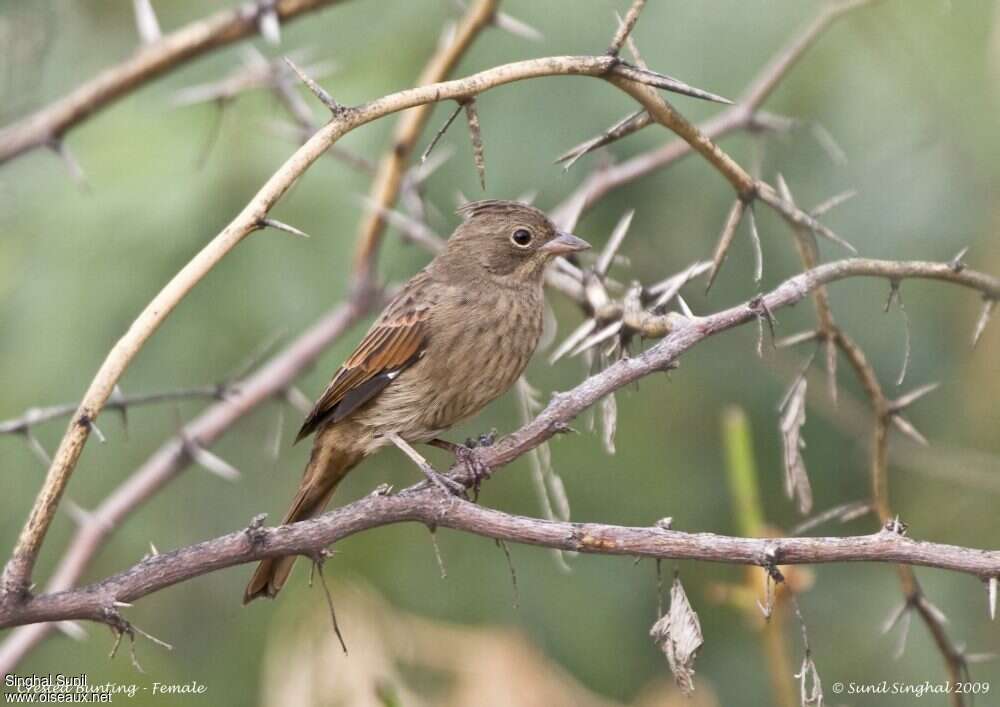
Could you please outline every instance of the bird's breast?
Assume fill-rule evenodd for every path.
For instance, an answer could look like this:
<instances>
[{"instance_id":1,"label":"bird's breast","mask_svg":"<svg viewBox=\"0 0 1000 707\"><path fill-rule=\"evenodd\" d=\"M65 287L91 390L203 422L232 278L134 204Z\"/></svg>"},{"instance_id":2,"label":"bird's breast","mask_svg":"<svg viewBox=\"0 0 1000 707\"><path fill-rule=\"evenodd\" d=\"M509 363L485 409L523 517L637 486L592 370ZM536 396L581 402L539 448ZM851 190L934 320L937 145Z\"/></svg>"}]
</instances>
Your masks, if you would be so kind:
<instances>
[{"instance_id":1,"label":"bird's breast","mask_svg":"<svg viewBox=\"0 0 1000 707\"><path fill-rule=\"evenodd\" d=\"M429 398L429 406L435 427L448 427L477 412L509 389L527 366L540 338L542 323L540 302L529 292L500 291L472 294L456 299L453 314L432 335L425 359L435 381L440 381L440 385Z\"/></svg>"},{"instance_id":2,"label":"bird's breast","mask_svg":"<svg viewBox=\"0 0 1000 707\"><path fill-rule=\"evenodd\" d=\"M489 291L476 293L462 293L439 299L430 323L427 349L420 360L402 373L379 397L365 418L366 423L379 429L390 427L410 442L424 440L476 413L511 388L527 365L540 339L542 328L542 308L541 293L510 291Z\"/></svg>"}]
</instances>

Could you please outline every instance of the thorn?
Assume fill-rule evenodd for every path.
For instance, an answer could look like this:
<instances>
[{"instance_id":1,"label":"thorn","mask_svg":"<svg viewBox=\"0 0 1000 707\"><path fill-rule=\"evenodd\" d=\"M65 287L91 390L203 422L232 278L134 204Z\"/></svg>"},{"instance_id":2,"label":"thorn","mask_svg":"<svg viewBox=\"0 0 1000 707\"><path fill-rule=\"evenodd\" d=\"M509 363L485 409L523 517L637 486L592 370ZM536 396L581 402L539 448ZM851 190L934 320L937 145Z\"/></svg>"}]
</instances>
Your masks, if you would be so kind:
<instances>
[{"instance_id":1,"label":"thorn","mask_svg":"<svg viewBox=\"0 0 1000 707\"><path fill-rule=\"evenodd\" d=\"M277 331L257 348L231 373L217 387L217 399L223 400L230 395L238 392L238 385L247 375L261 364L267 356L274 351L286 332L282 331Z\"/></svg>"},{"instance_id":2,"label":"thorn","mask_svg":"<svg viewBox=\"0 0 1000 707\"><path fill-rule=\"evenodd\" d=\"M285 414L283 405L277 405L277 418L274 432L274 436L271 443L271 456L276 466L281 454L281 447L285 423Z\"/></svg>"},{"instance_id":3,"label":"thorn","mask_svg":"<svg viewBox=\"0 0 1000 707\"><path fill-rule=\"evenodd\" d=\"M89 420L88 425L90 429L95 435L98 439L101 444L106 443L106 438L102 432L96 424L95 420Z\"/></svg>"},{"instance_id":4,"label":"thorn","mask_svg":"<svg viewBox=\"0 0 1000 707\"><path fill-rule=\"evenodd\" d=\"M279 46L281 42L280 29L280 22L275 7L275 0L261 0L259 7L257 20L259 33L267 42L275 46Z\"/></svg>"},{"instance_id":5,"label":"thorn","mask_svg":"<svg viewBox=\"0 0 1000 707\"><path fill-rule=\"evenodd\" d=\"M709 291L717 276L726 257L735 236L736 230L744 215L747 205L742 199L736 199L729 211L712 258L712 266L706 287L706 293Z\"/></svg>"},{"instance_id":6,"label":"thorn","mask_svg":"<svg viewBox=\"0 0 1000 707\"><path fill-rule=\"evenodd\" d=\"M623 327L623 321L620 319L606 326L586 339L571 352L570 356L574 357L587 350L588 350L618 334Z\"/></svg>"},{"instance_id":7,"label":"thorn","mask_svg":"<svg viewBox=\"0 0 1000 707\"><path fill-rule=\"evenodd\" d=\"M972 347L974 348L980 339L992 315L997 303L996 299L987 299L983 300L985 301L975 328L972 340Z\"/></svg>"},{"instance_id":8,"label":"thorn","mask_svg":"<svg viewBox=\"0 0 1000 707\"><path fill-rule=\"evenodd\" d=\"M676 296L678 303L681 308L682 313L687 317L691 319L697 318L691 309L684 298L678 293Z\"/></svg>"},{"instance_id":9,"label":"thorn","mask_svg":"<svg viewBox=\"0 0 1000 707\"><path fill-rule=\"evenodd\" d=\"M748 302L748 307L758 320L759 327L758 348L758 355L763 358L763 323L765 320L770 331L772 346L775 345L776 337L775 330L777 322L774 316L762 295L758 295Z\"/></svg>"},{"instance_id":10,"label":"thorn","mask_svg":"<svg viewBox=\"0 0 1000 707\"><path fill-rule=\"evenodd\" d=\"M445 246L445 240L436 233L425 223L404 213L384 206L366 195L361 195L360 199L366 207L383 218L386 222L400 231L404 238L420 245L433 253L441 252Z\"/></svg>"},{"instance_id":11,"label":"thorn","mask_svg":"<svg viewBox=\"0 0 1000 707\"><path fill-rule=\"evenodd\" d=\"M652 123L652 118L644 109L633 112L610 127L601 134L584 142L580 143L556 158L554 164L565 163L563 169L568 170L582 157L600 148L619 140L643 129Z\"/></svg>"},{"instance_id":12,"label":"thorn","mask_svg":"<svg viewBox=\"0 0 1000 707\"><path fill-rule=\"evenodd\" d=\"M158 556L160 553L158 549L152 541L150 541L149 544L150 552L152 557Z\"/></svg>"},{"instance_id":13,"label":"thorn","mask_svg":"<svg viewBox=\"0 0 1000 707\"><path fill-rule=\"evenodd\" d=\"M597 321L592 318L586 320L572 332L549 357L549 363L553 364L563 357L581 341L586 337L592 333L597 326Z\"/></svg>"},{"instance_id":14,"label":"thorn","mask_svg":"<svg viewBox=\"0 0 1000 707\"><path fill-rule=\"evenodd\" d=\"M93 513L84 508L71 499L66 499L63 504L65 511L76 524L79 527L84 528L88 526L93 522L95 517Z\"/></svg>"},{"instance_id":15,"label":"thorn","mask_svg":"<svg viewBox=\"0 0 1000 707\"><path fill-rule=\"evenodd\" d=\"M113 606L117 608L131 608L135 605L129 603L116 600L113 602Z\"/></svg>"},{"instance_id":16,"label":"thorn","mask_svg":"<svg viewBox=\"0 0 1000 707\"><path fill-rule=\"evenodd\" d=\"M892 610L882 624L880 629L882 635L886 635L892 631L906 612L912 608L910 602L905 600Z\"/></svg>"},{"instance_id":17,"label":"thorn","mask_svg":"<svg viewBox=\"0 0 1000 707\"><path fill-rule=\"evenodd\" d=\"M895 517L886 521L883 527L883 532L890 533L901 537L905 537L908 531L909 526L905 523L901 521L898 513Z\"/></svg>"},{"instance_id":18,"label":"thorn","mask_svg":"<svg viewBox=\"0 0 1000 707\"><path fill-rule=\"evenodd\" d=\"M897 412L903 410L933 391L940 386L940 382L933 382L919 387L900 397L890 403L890 412Z\"/></svg>"},{"instance_id":19,"label":"thorn","mask_svg":"<svg viewBox=\"0 0 1000 707\"><path fill-rule=\"evenodd\" d=\"M642 57L631 33L626 38L625 44L633 58L634 63L641 69L648 69L649 67ZM616 11L615 15L617 20L621 22L620 16Z\"/></svg>"},{"instance_id":20,"label":"thorn","mask_svg":"<svg viewBox=\"0 0 1000 707\"><path fill-rule=\"evenodd\" d=\"M290 57L285 56L284 60L289 67L294 71L299 78L310 90L335 116L342 113L347 109L334 100L331 95L296 65Z\"/></svg>"},{"instance_id":21,"label":"thorn","mask_svg":"<svg viewBox=\"0 0 1000 707\"><path fill-rule=\"evenodd\" d=\"M892 416L892 424L901 432L915 442L923 446L930 446L929 442L924 435L919 432L908 420L897 414Z\"/></svg>"},{"instance_id":22,"label":"thorn","mask_svg":"<svg viewBox=\"0 0 1000 707\"><path fill-rule=\"evenodd\" d=\"M800 214L805 217L805 225L809 227L814 233L823 237L839 245L847 250L851 253L856 255L859 251L850 243L842 238L829 228L803 212Z\"/></svg>"},{"instance_id":23,"label":"thorn","mask_svg":"<svg viewBox=\"0 0 1000 707\"><path fill-rule=\"evenodd\" d=\"M493 23L496 27L513 35L531 41L540 42L544 40L544 34L534 27L506 13L497 11L494 15Z\"/></svg>"},{"instance_id":24,"label":"thorn","mask_svg":"<svg viewBox=\"0 0 1000 707\"><path fill-rule=\"evenodd\" d=\"M998 577L996 576L991 576L988 581L988 591L989 611L990 619L995 621L997 613Z\"/></svg>"},{"instance_id":25,"label":"thorn","mask_svg":"<svg viewBox=\"0 0 1000 707\"><path fill-rule=\"evenodd\" d=\"M711 269L712 265L711 261L697 261L684 270L648 288L648 293L657 297L650 309L655 312L668 304L678 293L683 286Z\"/></svg>"},{"instance_id":26,"label":"thorn","mask_svg":"<svg viewBox=\"0 0 1000 707\"><path fill-rule=\"evenodd\" d=\"M46 144L50 149L61 158L70 173L73 180L84 193L91 193L91 188L83 170L81 166L65 143L63 139L59 138L54 138Z\"/></svg>"},{"instance_id":27,"label":"thorn","mask_svg":"<svg viewBox=\"0 0 1000 707\"><path fill-rule=\"evenodd\" d=\"M895 650L893 656L894 660L899 660L904 656L909 631L912 621L912 612L906 609L901 617L902 619L900 632ZM904 607L909 608L904 602Z\"/></svg>"},{"instance_id":28,"label":"thorn","mask_svg":"<svg viewBox=\"0 0 1000 707\"><path fill-rule=\"evenodd\" d=\"M819 332L815 330L809 330L778 339L775 343L775 348L788 348L800 344L816 340L819 336Z\"/></svg>"},{"instance_id":29,"label":"thorn","mask_svg":"<svg viewBox=\"0 0 1000 707\"><path fill-rule=\"evenodd\" d=\"M833 196L817 205L808 213L816 219L840 205L853 198L858 194L857 190L848 190ZM784 186L787 188L787 184Z\"/></svg>"},{"instance_id":30,"label":"thorn","mask_svg":"<svg viewBox=\"0 0 1000 707\"><path fill-rule=\"evenodd\" d=\"M439 141L451 125L463 108L463 104L459 103L443 125L436 133L422 154L419 163L423 164Z\"/></svg>"},{"instance_id":31,"label":"thorn","mask_svg":"<svg viewBox=\"0 0 1000 707\"><path fill-rule=\"evenodd\" d=\"M811 215L802 211L797 207L789 187L783 176L779 172L777 176L778 192L784 208L780 210L783 215L797 225L808 229L815 235L821 236L839 245L855 255L858 251L854 246L839 236L829 228L818 221Z\"/></svg>"},{"instance_id":32,"label":"thorn","mask_svg":"<svg viewBox=\"0 0 1000 707\"><path fill-rule=\"evenodd\" d=\"M949 264L952 270L957 273L960 272L966 268L966 265L963 260L969 249L968 245L959 251L951 260Z\"/></svg>"},{"instance_id":33,"label":"thorn","mask_svg":"<svg viewBox=\"0 0 1000 707\"><path fill-rule=\"evenodd\" d=\"M483 146L479 116L477 111L475 99L473 98L463 103L472 143L474 161L478 173L482 189L486 190L485 173L484 146Z\"/></svg>"},{"instance_id":34,"label":"thorn","mask_svg":"<svg viewBox=\"0 0 1000 707\"><path fill-rule=\"evenodd\" d=\"M609 239L596 264L594 269L597 275L603 278L607 273L615 256L620 248L631 224L635 213L634 208L626 211L616 225Z\"/></svg>"},{"instance_id":35,"label":"thorn","mask_svg":"<svg viewBox=\"0 0 1000 707\"><path fill-rule=\"evenodd\" d=\"M846 154L829 131L821 124L817 122L813 122L810 127L810 133L827 155L831 161L838 165L843 166L849 162Z\"/></svg>"},{"instance_id":36,"label":"thorn","mask_svg":"<svg viewBox=\"0 0 1000 707\"><path fill-rule=\"evenodd\" d=\"M189 454L193 461L206 470L228 481L238 481L241 477L240 471L218 456L204 448L182 433L185 451Z\"/></svg>"},{"instance_id":37,"label":"thorn","mask_svg":"<svg viewBox=\"0 0 1000 707\"><path fill-rule=\"evenodd\" d=\"M41 443L34 435L29 427L24 431L25 438L31 450L38 460L46 467L51 466L52 462L51 458Z\"/></svg>"},{"instance_id":38,"label":"thorn","mask_svg":"<svg viewBox=\"0 0 1000 707\"><path fill-rule=\"evenodd\" d=\"M664 90L712 102L728 105L732 105L733 101L713 93L693 87L673 77L650 70L638 68L620 60L611 70L611 72L630 80Z\"/></svg>"},{"instance_id":39,"label":"thorn","mask_svg":"<svg viewBox=\"0 0 1000 707\"><path fill-rule=\"evenodd\" d=\"M133 0L134 11L138 33L143 44L150 44L159 40L162 35L158 20L150 0Z\"/></svg>"},{"instance_id":40,"label":"thorn","mask_svg":"<svg viewBox=\"0 0 1000 707\"><path fill-rule=\"evenodd\" d=\"M810 530L831 520L837 520L841 523L846 523L871 512L872 508L870 501L856 501L837 506L814 516L793 527L789 535L796 536L801 535Z\"/></svg>"},{"instance_id":41,"label":"thorn","mask_svg":"<svg viewBox=\"0 0 1000 707\"><path fill-rule=\"evenodd\" d=\"M302 413L308 415L313 406L312 401L297 387L293 385L285 389L284 393L284 397L287 402Z\"/></svg>"},{"instance_id":42,"label":"thorn","mask_svg":"<svg viewBox=\"0 0 1000 707\"><path fill-rule=\"evenodd\" d=\"M271 228L289 233L302 238L308 239L311 237L304 232L294 227L272 218L264 218L259 221L259 228Z\"/></svg>"},{"instance_id":43,"label":"thorn","mask_svg":"<svg viewBox=\"0 0 1000 707\"><path fill-rule=\"evenodd\" d=\"M950 622L946 614L938 607L931 602L924 596L920 596L918 600L923 608L940 624L946 624Z\"/></svg>"},{"instance_id":44,"label":"thorn","mask_svg":"<svg viewBox=\"0 0 1000 707\"><path fill-rule=\"evenodd\" d=\"M758 232L753 204L751 203L748 211L751 241L753 248L755 266L754 273L754 283L760 283L762 279L763 269L763 258L760 237Z\"/></svg>"},{"instance_id":45,"label":"thorn","mask_svg":"<svg viewBox=\"0 0 1000 707\"><path fill-rule=\"evenodd\" d=\"M128 439L128 418L127 405L122 403L117 408L121 417L122 427L126 440ZM124 395L120 385L116 384L113 390L110 402L114 403L123 401Z\"/></svg>"}]
</instances>

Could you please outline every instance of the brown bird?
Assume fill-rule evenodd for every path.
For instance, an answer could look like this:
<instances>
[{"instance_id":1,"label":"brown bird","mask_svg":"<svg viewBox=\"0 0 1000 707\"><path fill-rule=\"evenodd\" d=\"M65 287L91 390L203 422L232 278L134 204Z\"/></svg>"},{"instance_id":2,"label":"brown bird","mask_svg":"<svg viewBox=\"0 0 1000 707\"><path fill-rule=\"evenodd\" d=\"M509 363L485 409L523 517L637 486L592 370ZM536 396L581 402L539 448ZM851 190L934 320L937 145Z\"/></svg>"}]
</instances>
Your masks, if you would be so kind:
<instances>
[{"instance_id":1,"label":"brown bird","mask_svg":"<svg viewBox=\"0 0 1000 707\"><path fill-rule=\"evenodd\" d=\"M445 249L399 291L337 373L306 419L295 441L316 432L313 449L298 490L283 525L320 515L340 481L353 467L397 436L408 443L432 442L447 448L457 447L436 439L440 433L472 415L508 390L524 371L542 333L544 271L555 256L589 248L586 241L558 230L541 211L521 203L490 200L469 203L458 209L463 221L448 241ZM265 559L258 566L245 591L244 604L260 596L274 597L287 581L295 556Z\"/></svg>"}]
</instances>

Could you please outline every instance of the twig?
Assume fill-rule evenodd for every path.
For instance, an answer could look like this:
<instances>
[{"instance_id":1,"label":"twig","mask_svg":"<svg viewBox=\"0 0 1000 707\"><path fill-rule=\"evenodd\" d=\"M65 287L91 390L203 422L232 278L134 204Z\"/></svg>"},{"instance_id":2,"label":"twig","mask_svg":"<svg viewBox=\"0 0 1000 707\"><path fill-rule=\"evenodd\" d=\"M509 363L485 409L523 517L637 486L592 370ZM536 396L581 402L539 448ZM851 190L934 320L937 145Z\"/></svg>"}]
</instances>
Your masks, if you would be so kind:
<instances>
[{"instance_id":1,"label":"twig","mask_svg":"<svg viewBox=\"0 0 1000 707\"><path fill-rule=\"evenodd\" d=\"M426 101L404 114L397 124L391 139L391 147L380 162L369 196L371 201L383 208L391 208L395 202L401 187L406 164L432 112L434 102ZM498 0L477 0L465 13L456 30L453 39L432 56L417 79L416 86L423 86L442 81L447 78L481 32L491 24L498 5ZM382 214L374 210L361 225L355 253L354 267L355 279L369 278L372 265L375 261L386 223Z\"/></svg>"},{"instance_id":2,"label":"twig","mask_svg":"<svg viewBox=\"0 0 1000 707\"><path fill-rule=\"evenodd\" d=\"M491 537L576 551L760 563L766 545L782 564L824 561L868 560L925 565L966 572L986 579L1000 574L1000 553L915 542L897 534L883 532L860 538L804 538L749 540L639 529L609 528L517 518L469 504L453 496L433 496L440 500L430 503L424 485L393 496L370 497L316 520L267 531L267 543L248 543L244 532L145 560L139 567L92 587L0 604L0 627L42 620L95 618L95 601L111 586L120 600L128 601L192 576L259 558L304 553L374 525L410 520L462 529ZM746 303L696 319L637 356L620 360L567 393L559 395L528 425L483 451L481 461L488 470L503 466L557 433L574 417L609 393L664 368L702 340L755 319L752 309ZM836 280L863 275L899 280L913 277L936 279L975 289L989 296L1000 296L1000 280L968 269L956 273L947 263L900 262L853 259L823 265L789 279L760 299L772 311L805 299L812 289ZM459 465L451 477L471 484L473 474ZM924 608L922 615L933 616L932 610Z\"/></svg>"},{"instance_id":3,"label":"twig","mask_svg":"<svg viewBox=\"0 0 1000 707\"><path fill-rule=\"evenodd\" d=\"M183 428L184 437L197 440L204 446L210 445L253 409L294 389L289 387L292 380L308 369L329 345L380 303L381 297L371 296L369 288L361 288L346 302L336 307L300 336L283 351L240 382L239 388L204 411ZM92 513L91 520L78 530L46 586L48 592L64 591L72 587L83 574L90 561L111 535L131 514L189 466L192 460L184 451L183 436L177 435L166 442L140 467L108 496ZM25 654L51 631L53 624L38 624L13 631L0 648L0 674L9 673Z\"/></svg>"},{"instance_id":4,"label":"twig","mask_svg":"<svg viewBox=\"0 0 1000 707\"><path fill-rule=\"evenodd\" d=\"M130 58L115 66L109 67L62 98L0 131L0 163L60 138L69 130L112 103L163 74L207 52L257 34L258 30L256 12L247 12L247 5L242 5L218 12L208 17L192 22L152 43L140 47ZM340 0L275 0L274 10L279 20L283 22L332 4Z\"/></svg>"},{"instance_id":5,"label":"twig","mask_svg":"<svg viewBox=\"0 0 1000 707\"><path fill-rule=\"evenodd\" d=\"M647 0L634 0L626 14L624 20L621 21L609 47L607 53L612 56L617 56L626 40L632 31Z\"/></svg>"}]
</instances>

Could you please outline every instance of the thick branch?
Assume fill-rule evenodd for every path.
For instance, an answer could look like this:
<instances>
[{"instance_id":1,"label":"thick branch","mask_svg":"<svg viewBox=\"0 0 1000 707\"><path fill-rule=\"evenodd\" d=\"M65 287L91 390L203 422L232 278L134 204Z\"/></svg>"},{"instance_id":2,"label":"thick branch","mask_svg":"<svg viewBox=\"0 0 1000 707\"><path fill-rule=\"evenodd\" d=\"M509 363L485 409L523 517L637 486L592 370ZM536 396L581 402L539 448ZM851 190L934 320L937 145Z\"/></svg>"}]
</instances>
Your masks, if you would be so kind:
<instances>
[{"instance_id":1,"label":"thick branch","mask_svg":"<svg viewBox=\"0 0 1000 707\"><path fill-rule=\"evenodd\" d=\"M572 550L726 561L760 564L769 543L777 543L778 563L868 560L931 566L973 574L984 579L1000 573L1000 552L979 551L908 541L891 532L859 539L793 540L742 540L650 530L552 523L512 517L439 495L422 485L393 497L370 497L316 520L273 531L257 530L237 533L144 561L132 569L95 585L0 606L0 627L59 618L101 618L95 611L113 601L128 601L194 576L262 557L291 553L307 553L348 535L378 525L409 520L467 530L493 537ZM1000 279L966 269L956 271L950 264L853 259L830 263L792 277L766 295L709 316L695 318L640 355L618 361L566 393L555 395L549 405L531 422L483 452L480 460L489 470L504 466L564 429L572 419L606 395L649 374L668 368L689 348L716 334L756 319L764 309L774 311L805 299L814 288L845 278L868 276L899 280L909 278L937 279L974 289L989 297L1000 297ZM458 467L456 477L471 482L469 471ZM580 528L590 529L582 535L573 534ZM801 543L819 543L808 550ZM891 545L880 544L888 534Z\"/></svg>"},{"instance_id":2,"label":"thick branch","mask_svg":"<svg viewBox=\"0 0 1000 707\"><path fill-rule=\"evenodd\" d=\"M764 566L845 562L889 562L929 566L985 578L1000 573L1000 551L975 550L956 546L915 541L886 530L869 536L844 537L747 539L704 533L688 533L661 529L550 521L510 515L422 487L413 487L395 496L371 495L313 520L271 529L249 529L145 559L134 567L95 584L64 592L39 596L12 610L0 609L0 628L35 622L80 619L103 621L107 610L115 601L131 603L147 595L207 573L264 558L295 554L309 556L337 541L371 528L402 522L414 522L458 530L497 539L585 553L671 559L684 559Z\"/></svg>"},{"instance_id":3,"label":"thick branch","mask_svg":"<svg viewBox=\"0 0 1000 707\"><path fill-rule=\"evenodd\" d=\"M190 458L185 449L185 438L207 448L252 409L283 394L297 377L312 364L331 344L360 319L381 304L381 298L370 296L368 288L360 288L350 300L334 308L288 346L249 376L226 398L209 407L186 425L180 434L171 438L91 512L89 520L74 537L47 584L46 590L51 593L69 589L79 581L90 561L107 539L126 519L188 466ZM55 626L51 624L39 624L19 629L10 635L0 648L0 675L11 672L23 656Z\"/></svg>"},{"instance_id":4,"label":"thick branch","mask_svg":"<svg viewBox=\"0 0 1000 707\"><path fill-rule=\"evenodd\" d=\"M530 60L499 66L465 78L401 91L340 112L305 143L276 171L237 217L168 282L146 307L110 352L91 383L57 450L42 487L4 571L2 588L4 601L16 601L27 589L37 555L62 495L91 430L90 422L97 418L125 370L149 338L183 298L233 249L249 234L259 229L270 210L312 163L347 132L392 113L436 101L468 98L494 87L525 79L556 75L615 76L616 63L613 57L579 57L565 56Z\"/></svg>"}]
</instances>

